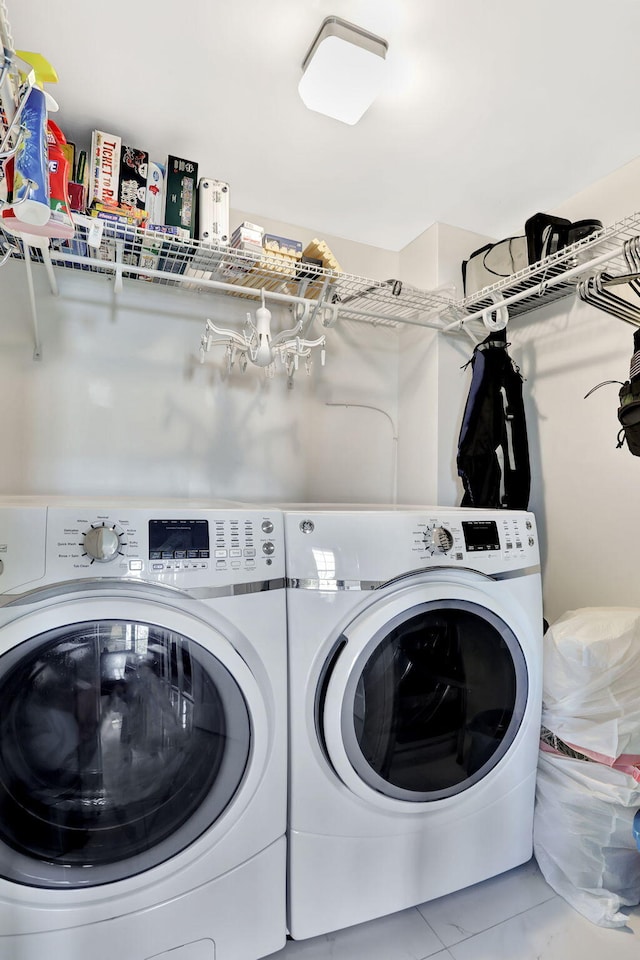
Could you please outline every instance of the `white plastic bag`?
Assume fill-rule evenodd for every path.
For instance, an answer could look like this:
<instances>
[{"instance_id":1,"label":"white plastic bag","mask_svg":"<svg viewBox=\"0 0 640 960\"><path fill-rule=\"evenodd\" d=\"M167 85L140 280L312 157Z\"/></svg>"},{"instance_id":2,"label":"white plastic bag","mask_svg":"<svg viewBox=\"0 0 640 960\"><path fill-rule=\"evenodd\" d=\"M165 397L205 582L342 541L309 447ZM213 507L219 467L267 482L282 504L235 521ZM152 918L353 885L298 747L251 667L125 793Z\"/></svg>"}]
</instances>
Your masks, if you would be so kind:
<instances>
[{"instance_id":1,"label":"white plastic bag","mask_svg":"<svg viewBox=\"0 0 640 960\"><path fill-rule=\"evenodd\" d=\"M611 608L584 608L567 612L548 629L544 638L544 665L542 725L566 743L600 762L628 768L640 762L640 608Z\"/></svg>"},{"instance_id":2,"label":"white plastic bag","mask_svg":"<svg viewBox=\"0 0 640 960\"><path fill-rule=\"evenodd\" d=\"M539 756L534 823L534 852L541 871L549 885L579 912L594 923L609 927L626 926L627 919L619 908L640 903L640 855L633 834L633 818L640 805L640 787L631 776L596 762L575 759L541 750Z\"/></svg>"}]
</instances>

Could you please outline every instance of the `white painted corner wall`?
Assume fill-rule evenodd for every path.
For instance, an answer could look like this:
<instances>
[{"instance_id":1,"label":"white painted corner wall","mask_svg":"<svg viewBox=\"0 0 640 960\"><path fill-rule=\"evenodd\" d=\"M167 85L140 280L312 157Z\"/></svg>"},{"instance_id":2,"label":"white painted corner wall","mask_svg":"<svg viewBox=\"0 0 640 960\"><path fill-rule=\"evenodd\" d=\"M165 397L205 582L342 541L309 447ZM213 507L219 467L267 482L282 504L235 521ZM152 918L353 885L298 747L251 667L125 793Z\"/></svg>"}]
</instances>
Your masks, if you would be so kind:
<instances>
[{"instance_id":1,"label":"white painted corner wall","mask_svg":"<svg viewBox=\"0 0 640 960\"><path fill-rule=\"evenodd\" d=\"M572 296L514 320L507 329L511 356L523 372L532 477L530 507L536 515L541 544L545 615L551 623L567 610L591 606L639 606L640 594L633 547L640 542L640 460L624 449L616 449L618 385L606 386L585 400L585 393L603 380L627 380L633 347L633 327L591 307ZM461 377L460 364L471 355L472 342L441 335L438 342L439 413L438 418L438 501L443 504L458 504L462 490L455 475L455 448L471 371ZM550 212L574 220L596 217L607 226L639 210L640 158ZM482 243L483 237L470 244L465 256Z\"/></svg>"},{"instance_id":2,"label":"white painted corner wall","mask_svg":"<svg viewBox=\"0 0 640 960\"><path fill-rule=\"evenodd\" d=\"M460 499L455 464L455 451L469 376L462 368L471 355L473 344L466 336L444 336L428 329L407 326L400 329L399 394L399 432L400 472L399 499L401 503L455 505ZM402 279L406 282L421 289L440 290L452 296L462 297L461 263L469 254L487 241L485 236L443 224L434 224L401 252Z\"/></svg>"},{"instance_id":3,"label":"white painted corner wall","mask_svg":"<svg viewBox=\"0 0 640 960\"><path fill-rule=\"evenodd\" d=\"M269 381L259 368L225 370L223 348L213 348L201 366L198 354L206 317L241 330L247 311L256 309L250 301L125 280L123 292L115 296L111 279L80 271L56 270L60 297L51 296L42 266L33 266L43 359L35 363L24 263L10 262L2 268L0 378L2 390L0 494L229 498L250 501L357 500L389 502L392 496L391 452L394 445L385 414L397 418L398 331L350 322L326 331L317 325L313 335L327 334L326 366L316 354L310 377L301 368L289 390L283 373ZM398 254L326 237L337 258L347 268L365 276L398 276ZM273 331L290 327L293 319L286 307L273 307ZM332 401L373 405L383 411L326 405ZM312 239L312 234L288 226L286 235ZM284 234L286 225L268 222L265 228ZM233 223L246 217L238 212Z\"/></svg>"}]
</instances>

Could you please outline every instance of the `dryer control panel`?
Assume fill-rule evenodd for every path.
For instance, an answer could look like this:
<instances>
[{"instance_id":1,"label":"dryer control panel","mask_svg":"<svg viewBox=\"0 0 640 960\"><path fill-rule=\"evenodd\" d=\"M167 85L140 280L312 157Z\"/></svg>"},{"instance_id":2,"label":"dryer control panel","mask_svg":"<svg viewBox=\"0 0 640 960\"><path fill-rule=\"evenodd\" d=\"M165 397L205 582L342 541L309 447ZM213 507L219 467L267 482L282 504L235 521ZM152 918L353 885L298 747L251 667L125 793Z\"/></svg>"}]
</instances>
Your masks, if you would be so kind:
<instances>
[{"instance_id":1,"label":"dryer control panel","mask_svg":"<svg viewBox=\"0 0 640 960\"><path fill-rule=\"evenodd\" d=\"M539 548L534 516L531 512L447 507L405 507L383 508L349 505L339 508L285 509L285 530L288 578L323 583L381 583L410 572L439 567L466 568L490 575L500 575L527 571L540 565Z\"/></svg>"},{"instance_id":2,"label":"dryer control panel","mask_svg":"<svg viewBox=\"0 0 640 960\"><path fill-rule=\"evenodd\" d=\"M440 559L475 567L483 557L500 557L509 562L529 559L535 562L537 551L537 541L533 518L529 515L505 513L496 517L464 518L449 514L440 514L418 520L414 533L413 552L424 560L432 558Z\"/></svg>"}]
</instances>

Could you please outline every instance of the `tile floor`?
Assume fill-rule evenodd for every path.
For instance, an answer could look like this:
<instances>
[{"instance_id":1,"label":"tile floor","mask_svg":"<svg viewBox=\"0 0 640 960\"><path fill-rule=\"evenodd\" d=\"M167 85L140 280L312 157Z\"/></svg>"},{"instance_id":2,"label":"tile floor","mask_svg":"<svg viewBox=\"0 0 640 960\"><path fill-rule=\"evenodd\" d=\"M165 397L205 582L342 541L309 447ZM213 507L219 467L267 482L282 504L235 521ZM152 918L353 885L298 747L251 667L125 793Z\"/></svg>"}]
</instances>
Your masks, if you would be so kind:
<instances>
[{"instance_id":1,"label":"tile floor","mask_svg":"<svg viewBox=\"0 0 640 960\"><path fill-rule=\"evenodd\" d=\"M269 960L422 960L568 960L640 960L640 907L624 909L630 920L628 928L602 928L583 918L547 885L534 860L521 867L462 891L393 915L306 941L289 941L284 949L270 956Z\"/></svg>"}]
</instances>

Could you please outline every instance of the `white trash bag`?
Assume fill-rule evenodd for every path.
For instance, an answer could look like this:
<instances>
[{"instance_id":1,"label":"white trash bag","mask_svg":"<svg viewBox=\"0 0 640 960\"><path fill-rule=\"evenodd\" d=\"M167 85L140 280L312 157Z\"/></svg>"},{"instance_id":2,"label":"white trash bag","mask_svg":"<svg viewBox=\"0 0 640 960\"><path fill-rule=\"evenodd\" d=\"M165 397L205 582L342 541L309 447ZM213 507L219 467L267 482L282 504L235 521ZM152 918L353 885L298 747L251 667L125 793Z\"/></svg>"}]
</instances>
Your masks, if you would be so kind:
<instances>
[{"instance_id":1,"label":"white trash bag","mask_svg":"<svg viewBox=\"0 0 640 960\"><path fill-rule=\"evenodd\" d=\"M544 665L542 726L557 736L561 741L594 760L621 768L632 774L634 765L640 765L640 608L621 607L595 608L578 609L564 614L545 632L543 659ZM640 766L636 778L640 779Z\"/></svg>"},{"instance_id":2,"label":"white trash bag","mask_svg":"<svg viewBox=\"0 0 640 960\"><path fill-rule=\"evenodd\" d=\"M640 856L633 833L633 818L640 805L640 785L628 774L602 764L541 750L539 756L534 823L534 853L542 873L549 885L584 917L601 926L621 928L628 920L619 908L640 903Z\"/></svg>"}]
</instances>

